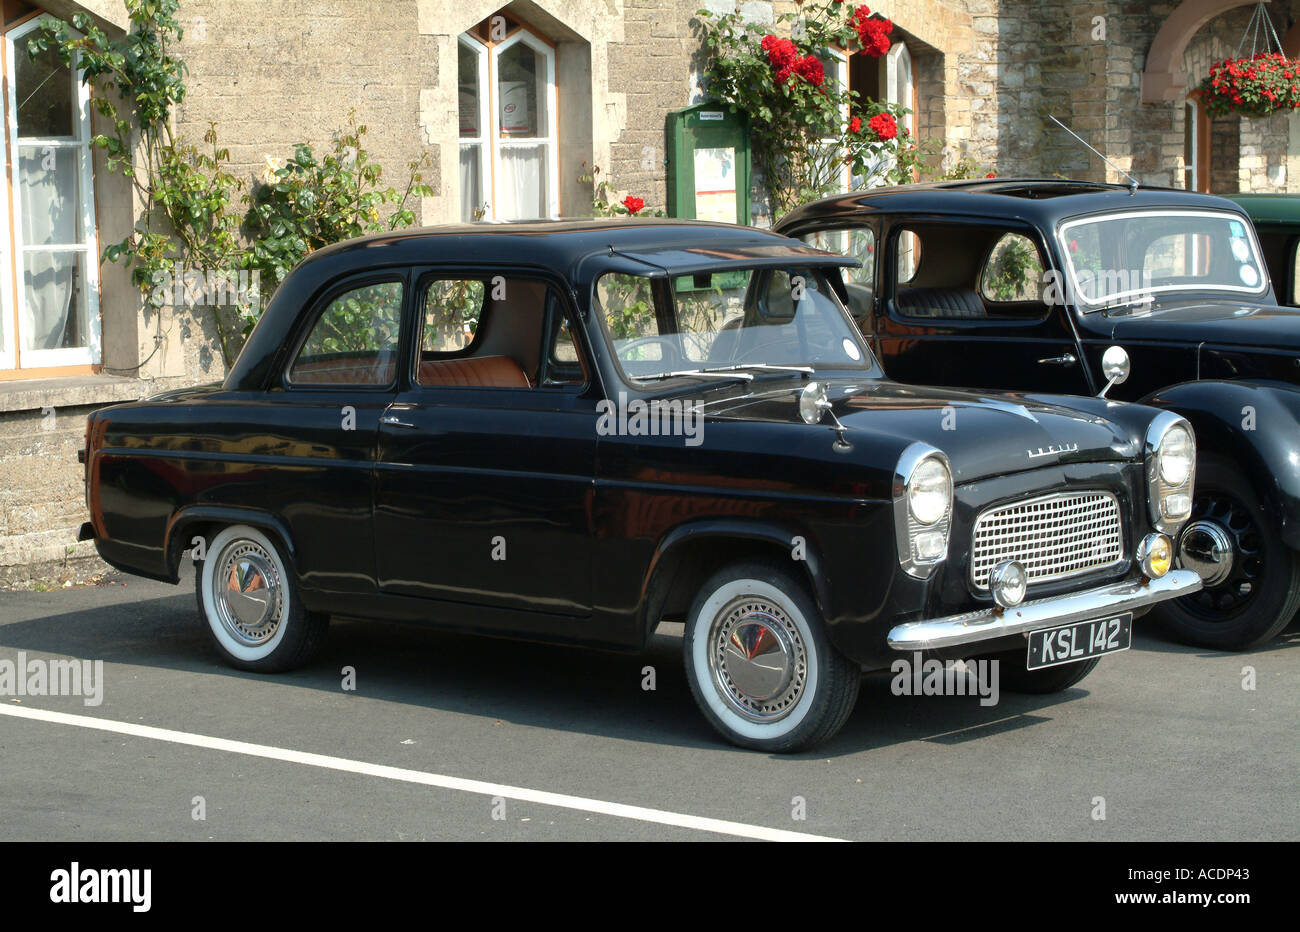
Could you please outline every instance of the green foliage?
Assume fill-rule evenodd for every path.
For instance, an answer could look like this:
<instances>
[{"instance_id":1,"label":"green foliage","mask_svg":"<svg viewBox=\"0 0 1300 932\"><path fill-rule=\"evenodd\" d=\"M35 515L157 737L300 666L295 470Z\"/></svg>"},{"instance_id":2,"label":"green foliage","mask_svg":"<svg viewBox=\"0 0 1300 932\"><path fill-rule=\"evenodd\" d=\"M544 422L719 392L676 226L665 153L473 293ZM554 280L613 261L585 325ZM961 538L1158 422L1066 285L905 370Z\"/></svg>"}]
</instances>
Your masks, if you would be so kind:
<instances>
[{"instance_id":1,"label":"green foliage","mask_svg":"<svg viewBox=\"0 0 1300 932\"><path fill-rule=\"evenodd\" d=\"M881 55L879 47L866 47L852 19L867 8L832 1L819 4L805 1L797 12L778 15L777 24L790 24L791 40L778 39L754 28L739 12L715 14L707 10L698 11L705 46L709 54L708 92L736 112L746 112L751 122L750 140L776 219L801 203L839 191L846 167L857 184L865 187L877 182L900 184L912 181L916 169L940 146L937 139L919 145L901 126L891 139L871 127L872 118L887 113L883 126L897 125L909 109L867 98L837 84L832 75L837 50L862 49L862 54ZM793 70L777 64L783 50L763 47L773 42L782 43L795 64Z\"/></svg>"},{"instance_id":2,"label":"green foliage","mask_svg":"<svg viewBox=\"0 0 1300 932\"><path fill-rule=\"evenodd\" d=\"M83 80L95 89L91 105L111 123L112 131L94 136L93 144L105 151L108 170L129 178L145 207L131 235L104 248L104 261L128 263L134 282L149 303L159 307L169 289L156 287L181 270L214 271L257 270L267 294L307 252L348 236L411 225L416 217L407 200L432 193L420 176L428 155L409 164L409 181L403 193L380 186L382 173L361 144L366 130L350 114L348 127L335 139L332 152L318 160L308 145L297 146L292 160L251 195L242 194L243 184L230 170L230 151L218 144L216 124L210 124L200 148L172 134L171 109L185 99L185 64L168 49L182 38L177 0L124 0L132 27L122 38L109 38L86 14L76 13L70 22L48 20L27 44L27 53L37 59L55 55L64 64L82 69ZM232 364L239 345L261 314L261 295L232 311L210 307L225 364ZM385 226L379 212L385 206L393 208Z\"/></svg>"},{"instance_id":3,"label":"green foliage","mask_svg":"<svg viewBox=\"0 0 1300 932\"><path fill-rule=\"evenodd\" d=\"M409 226L415 221L415 212L407 203L412 196L432 196L432 190L422 182L422 170L430 164L427 155L409 164L409 181L404 193L382 185L382 168L373 161L362 143L368 127L357 124L355 113L350 113L348 127L334 138L331 152L318 158L309 144L297 144L293 157L281 166L270 165L263 184L245 199L249 208L242 226L252 245L244 260L246 267L260 269L263 281L273 288L309 253L330 244L369 233ZM381 209L388 204L394 208L386 223L381 218Z\"/></svg>"},{"instance_id":4,"label":"green foliage","mask_svg":"<svg viewBox=\"0 0 1300 932\"><path fill-rule=\"evenodd\" d=\"M484 281L447 279L431 282L425 294L425 319L422 349L442 352L462 349L476 331L480 314L484 305L486 287Z\"/></svg>"},{"instance_id":5,"label":"green foliage","mask_svg":"<svg viewBox=\"0 0 1300 932\"><path fill-rule=\"evenodd\" d=\"M339 354L372 353L396 348L401 315L403 286L398 282L384 282L353 290L332 302L322 314L301 350L300 359L308 359Z\"/></svg>"}]
</instances>

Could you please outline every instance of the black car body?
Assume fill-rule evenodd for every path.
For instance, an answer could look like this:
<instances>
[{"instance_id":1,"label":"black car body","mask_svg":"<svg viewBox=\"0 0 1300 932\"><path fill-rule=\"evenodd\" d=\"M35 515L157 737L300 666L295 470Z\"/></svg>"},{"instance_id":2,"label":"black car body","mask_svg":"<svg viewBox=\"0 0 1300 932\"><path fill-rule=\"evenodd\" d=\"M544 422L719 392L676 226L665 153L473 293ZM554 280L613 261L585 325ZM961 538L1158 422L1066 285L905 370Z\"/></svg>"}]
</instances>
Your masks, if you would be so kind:
<instances>
[{"instance_id":1,"label":"black car body","mask_svg":"<svg viewBox=\"0 0 1300 932\"><path fill-rule=\"evenodd\" d=\"M733 742L784 751L829 737L851 710L859 674L920 650L1011 658L1004 682L1047 691L1074 683L1097 661L1081 649L1072 664L1026 669L1029 632L1123 616L1200 587L1195 573L1161 570L1160 538L1181 523L1160 519L1159 504L1178 490L1151 485L1161 456L1192 469L1191 434L1180 417L1094 398L1000 397L904 385L886 380L833 290L846 260L768 232L687 221L587 221L434 229L353 240L309 256L278 290L224 384L170 393L91 414L85 456L90 523L83 531L112 566L175 582L187 551L198 560L198 603L224 659L251 670L278 670L304 662L333 614L412 621L489 634L637 651L663 619L685 619L689 681L707 717ZM1008 521L1027 506L1058 521L1013 539L986 522L973 566L975 523L998 509ZM364 339L339 334L360 317Z\"/></svg>"},{"instance_id":2,"label":"black car body","mask_svg":"<svg viewBox=\"0 0 1300 932\"><path fill-rule=\"evenodd\" d=\"M1114 344L1128 352L1132 375L1108 394L1182 414L1194 425L1202 452L1194 514L1179 538L1179 565L1195 567L1207 583L1201 593L1161 607L1159 613L1179 636L1194 643L1233 650L1259 645L1286 627L1300 605L1300 312L1277 304L1257 237L1242 207L1226 199L1176 190L1053 180L994 179L883 188L825 199L794 210L777 225L779 231L865 258L871 270L846 273L845 295L855 318L891 379L985 389L1095 393L1106 387L1102 355Z\"/></svg>"}]
</instances>

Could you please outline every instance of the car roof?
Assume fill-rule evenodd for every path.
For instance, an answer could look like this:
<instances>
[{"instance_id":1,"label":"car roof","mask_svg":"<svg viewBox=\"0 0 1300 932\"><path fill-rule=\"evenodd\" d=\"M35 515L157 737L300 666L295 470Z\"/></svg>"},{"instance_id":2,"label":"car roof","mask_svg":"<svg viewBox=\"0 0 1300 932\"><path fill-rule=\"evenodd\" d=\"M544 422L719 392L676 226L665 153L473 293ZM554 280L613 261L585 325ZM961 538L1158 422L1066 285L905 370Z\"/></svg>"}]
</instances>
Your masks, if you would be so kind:
<instances>
[{"instance_id":1,"label":"car roof","mask_svg":"<svg viewBox=\"0 0 1300 932\"><path fill-rule=\"evenodd\" d=\"M781 232L827 225L825 221L844 216L860 216L866 212L946 215L956 213L1019 220L1043 226L1053 226L1065 218L1109 210L1172 207L1227 210L1242 214L1242 207L1229 199L1180 189L1140 185L1135 189L1127 185L1064 179L1020 178L996 178L960 181L934 182L874 188L825 198L797 208L780 221L776 228Z\"/></svg>"},{"instance_id":2,"label":"car roof","mask_svg":"<svg viewBox=\"0 0 1300 932\"><path fill-rule=\"evenodd\" d=\"M1253 220L1260 223L1276 222L1281 223L1300 223L1300 195L1277 193L1261 194L1238 194L1228 195L1229 198L1243 207Z\"/></svg>"},{"instance_id":3,"label":"car roof","mask_svg":"<svg viewBox=\"0 0 1300 932\"><path fill-rule=\"evenodd\" d=\"M450 224L368 235L322 248L301 262L293 274L311 276L314 264L335 269L341 264L426 264L432 262L480 262L505 258L514 264L546 267L583 284L606 266L618 265L626 271L627 259L641 264L646 275L687 274L705 269L795 262L817 266L857 265L856 260L806 247L772 231L713 222L680 219L620 217L497 223ZM590 262L602 258L622 261Z\"/></svg>"}]
</instances>

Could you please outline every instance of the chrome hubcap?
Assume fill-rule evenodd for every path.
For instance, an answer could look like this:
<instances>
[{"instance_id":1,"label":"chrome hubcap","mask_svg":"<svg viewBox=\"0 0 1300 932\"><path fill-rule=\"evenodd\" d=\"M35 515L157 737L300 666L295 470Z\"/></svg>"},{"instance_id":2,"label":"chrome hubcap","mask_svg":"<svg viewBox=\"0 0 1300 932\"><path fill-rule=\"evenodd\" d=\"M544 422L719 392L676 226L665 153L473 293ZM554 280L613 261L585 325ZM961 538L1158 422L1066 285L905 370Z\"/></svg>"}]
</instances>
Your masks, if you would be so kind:
<instances>
[{"instance_id":1,"label":"chrome hubcap","mask_svg":"<svg viewBox=\"0 0 1300 932\"><path fill-rule=\"evenodd\" d=\"M748 598L734 601L722 610L715 619L710 632L709 664L718 693L730 708L748 720L765 723L776 721L790 714L802 695L807 679L807 659L804 645L797 629L784 610L767 600Z\"/></svg>"},{"instance_id":2,"label":"chrome hubcap","mask_svg":"<svg viewBox=\"0 0 1300 932\"><path fill-rule=\"evenodd\" d=\"M1201 520L1190 524L1182 534L1179 551L1181 566L1196 571L1206 586L1215 586L1226 580L1232 571L1235 553L1233 541L1217 522Z\"/></svg>"},{"instance_id":3,"label":"chrome hubcap","mask_svg":"<svg viewBox=\"0 0 1300 932\"><path fill-rule=\"evenodd\" d=\"M246 646L259 646L271 639L279 628L282 616L282 582L271 555L255 541L244 539L230 542L218 557L211 585L212 600L220 623L231 636Z\"/></svg>"}]
</instances>

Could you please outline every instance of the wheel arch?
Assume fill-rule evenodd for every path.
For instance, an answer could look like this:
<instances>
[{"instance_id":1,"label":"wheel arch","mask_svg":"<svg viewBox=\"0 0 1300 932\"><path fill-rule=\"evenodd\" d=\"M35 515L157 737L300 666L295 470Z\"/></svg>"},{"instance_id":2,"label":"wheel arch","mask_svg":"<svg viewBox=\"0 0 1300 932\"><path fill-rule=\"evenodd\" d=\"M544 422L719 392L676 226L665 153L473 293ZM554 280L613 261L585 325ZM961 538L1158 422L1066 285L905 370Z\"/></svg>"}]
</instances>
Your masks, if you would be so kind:
<instances>
[{"instance_id":1,"label":"wheel arch","mask_svg":"<svg viewBox=\"0 0 1300 932\"><path fill-rule=\"evenodd\" d=\"M166 566L172 582L178 582L181 556L191 547L194 536L199 535L210 538L212 529L242 524L255 528L269 535L282 550L286 562L297 577L301 578L297 552L292 536L284 522L277 516L260 510L235 506L211 505L192 505L177 511L169 521L166 532L165 549Z\"/></svg>"},{"instance_id":2,"label":"wheel arch","mask_svg":"<svg viewBox=\"0 0 1300 932\"><path fill-rule=\"evenodd\" d=\"M1300 550L1300 392L1287 386L1225 381L1197 381L1170 386L1140 400L1142 404L1175 412L1189 420L1196 434L1198 455L1210 451L1241 464L1247 479L1270 511L1281 516L1281 535L1290 548Z\"/></svg>"},{"instance_id":3,"label":"wheel arch","mask_svg":"<svg viewBox=\"0 0 1300 932\"><path fill-rule=\"evenodd\" d=\"M823 559L813 538L807 531L773 523L723 519L705 519L679 525L661 537L643 579L639 625L643 638L648 639L661 619L686 614L704 580L724 566L747 559L758 559L790 564L797 578L805 583L819 611L824 615L830 596ZM795 559L796 538L801 538L803 559Z\"/></svg>"}]
</instances>

